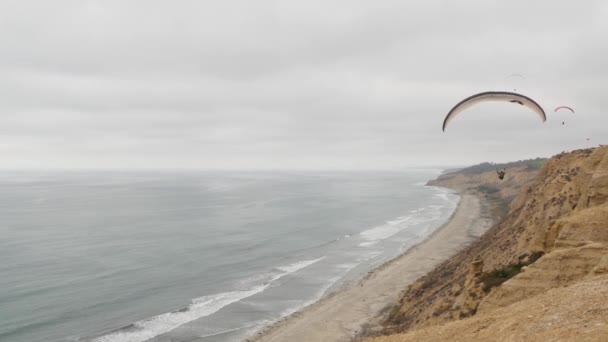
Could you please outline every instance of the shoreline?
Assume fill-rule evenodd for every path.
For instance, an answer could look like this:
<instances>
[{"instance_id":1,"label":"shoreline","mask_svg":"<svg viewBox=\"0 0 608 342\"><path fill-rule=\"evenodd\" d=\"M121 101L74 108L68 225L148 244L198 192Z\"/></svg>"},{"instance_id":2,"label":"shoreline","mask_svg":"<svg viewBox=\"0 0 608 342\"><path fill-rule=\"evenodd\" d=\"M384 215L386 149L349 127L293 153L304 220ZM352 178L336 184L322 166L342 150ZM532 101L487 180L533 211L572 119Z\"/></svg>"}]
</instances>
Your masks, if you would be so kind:
<instances>
[{"instance_id":1,"label":"shoreline","mask_svg":"<svg viewBox=\"0 0 608 342\"><path fill-rule=\"evenodd\" d=\"M347 284L324 296L314 303L259 330L244 340L249 342L302 341L350 341L378 324L398 301L407 286L470 244L494 224L497 218L494 213L496 204L482 201L483 197L467 192L459 192L460 199L456 208L448 220L423 240L409 248L405 252L367 272L361 279Z\"/></svg>"}]
</instances>

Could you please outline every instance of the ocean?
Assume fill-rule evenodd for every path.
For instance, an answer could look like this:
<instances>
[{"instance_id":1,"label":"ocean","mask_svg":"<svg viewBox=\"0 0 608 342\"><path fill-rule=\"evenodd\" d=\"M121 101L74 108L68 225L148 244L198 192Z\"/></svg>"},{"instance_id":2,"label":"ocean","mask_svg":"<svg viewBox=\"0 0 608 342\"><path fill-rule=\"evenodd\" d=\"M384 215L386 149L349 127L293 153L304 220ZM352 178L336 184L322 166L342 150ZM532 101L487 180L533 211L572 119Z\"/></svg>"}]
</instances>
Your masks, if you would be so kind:
<instances>
[{"instance_id":1,"label":"ocean","mask_svg":"<svg viewBox=\"0 0 608 342\"><path fill-rule=\"evenodd\" d=\"M261 328L317 300L323 295L355 281L371 269L400 254L429 235L450 217L458 202L458 196L445 189L424 186L426 181L437 176L438 170L411 169L398 172L294 172L110 171L0 172L0 340L15 342L93 341L100 342L179 341L216 342L241 341Z\"/></svg>"}]
</instances>

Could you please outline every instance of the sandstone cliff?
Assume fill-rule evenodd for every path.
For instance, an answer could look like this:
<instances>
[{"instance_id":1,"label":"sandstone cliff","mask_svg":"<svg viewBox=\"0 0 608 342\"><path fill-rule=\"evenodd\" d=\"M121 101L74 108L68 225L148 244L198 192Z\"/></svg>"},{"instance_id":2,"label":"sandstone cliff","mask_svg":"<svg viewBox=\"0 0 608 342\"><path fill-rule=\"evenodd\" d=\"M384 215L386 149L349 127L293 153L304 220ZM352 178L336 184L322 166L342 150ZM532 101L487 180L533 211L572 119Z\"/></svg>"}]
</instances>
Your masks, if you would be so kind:
<instances>
[{"instance_id":1,"label":"sandstone cliff","mask_svg":"<svg viewBox=\"0 0 608 342\"><path fill-rule=\"evenodd\" d=\"M451 187L463 191L474 191L486 196L498 196L508 203L508 215L471 246L417 281L407 289L400 303L393 310L385 325L384 334L411 333L381 338L377 341L444 340L522 340L515 335L490 338L473 334L494 325L499 329L500 317L508 317L519 325L526 326L526 305L532 307L546 300L549 305L529 314L535 318L539 315L551 315L562 317L566 309L583 310L570 301L588 301L587 319L596 321L591 329L608 335L608 290L604 273L608 273L608 146L560 154L547 161L539 171L524 164L509 168L504 181L498 181L494 171L472 172L461 171L441 176L431 184ZM560 297L560 304L552 308L548 298ZM581 322L572 324L582 331L585 319L571 317ZM590 333L588 341L594 340L595 333ZM594 288L594 293L580 293ZM566 334L564 339L577 340ZM548 331L559 331L549 325ZM443 325L445 322L464 320ZM547 339L554 335L548 332Z\"/></svg>"}]
</instances>

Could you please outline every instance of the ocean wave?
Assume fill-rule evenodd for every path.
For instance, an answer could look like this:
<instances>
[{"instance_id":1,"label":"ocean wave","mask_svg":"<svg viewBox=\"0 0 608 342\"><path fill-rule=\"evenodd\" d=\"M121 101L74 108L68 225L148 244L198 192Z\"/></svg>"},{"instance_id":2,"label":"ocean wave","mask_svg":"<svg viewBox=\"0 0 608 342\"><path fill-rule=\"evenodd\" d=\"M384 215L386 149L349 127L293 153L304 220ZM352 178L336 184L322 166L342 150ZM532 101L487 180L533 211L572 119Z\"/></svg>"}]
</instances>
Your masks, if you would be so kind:
<instances>
[{"instance_id":1,"label":"ocean wave","mask_svg":"<svg viewBox=\"0 0 608 342\"><path fill-rule=\"evenodd\" d=\"M361 232L360 235L362 238L368 241L376 241L385 239L390 237L396 234L411 224L416 222L410 222L412 219L412 215L399 217L397 220L388 221L383 225L377 226L371 229ZM368 246L372 244L365 244L367 245L360 244L360 246Z\"/></svg>"},{"instance_id":2,"label":"ocean wave","mask_svg":"<svg viewBox=\"0 0 608 342\"><path fill-rule=\"evenodd\" d=\"M442 199L446 201L449 201L448 193L439 193L441 194L437 194L434 196Z\"/></svg>"},{"instance_id":3,"label":"ocean wave","mask_svg":"<svg viewBox=\"0 0 608 342\"><path fill-rule=\"evenodd\" d=\"M283 277L296 272L324 259L325 257L312 260L305 260L276 268L280 273L274 274L265 283L253 287L247 290L225 292L196 298L192 302L187 308L178 311L166 313L147 319L133 323L124 329L120 329L111 333L94 339L93 342L142 342L171 331L185 324L214 313L226 306L252 296L265 290L275 281Z\"/></svg>"},{"instance_id":4,"label":"ocean wave","mask_svg":"<svg viewBox=\"0 0 608 342\"><path fill-rule=\"evenodd\" d=\"M362 242L358 244L358 246L363 247L367 247L372 246L378 243L378 241L364 241L366 242Z\"/></svg>"},{"instance_id":5,"label":"ocean wave","mask_svg":"<svg viewBox=\"0 0 608 342\"><path fill-rule=\"evenodd\" d=\"M391 221L387 221L387 224L392 225L397 225L409 221L411 217L411 215L407 215L409 216L404 216L400 217L396 220Z\"/></svg>"},{"instance_id":6,"label":"ocean wave","mask_svg":"<svg viewBox=\"0 0 608 342\"><path fill-rule=\"evenodd\" d=\"M321 299L328 289L329 289L345 276L349 271L358 266L364 261L366 261L377 256L382 253L373 253L365 257L357 258L357 263L345 263L336 265L335 267L341 270L340 274L328 280L328 282L317 291L313 297L306 300L302 300L297 302L292 306L282 311L276 319L272 320L267 320L263 323L258 325L251 325L234 329L239 330L245 328L253 327L246 336L251 336L257 332L263 327L278 321L316 302Z\"/></svg>"},{"instance_id":7,"label":"ocean wave","mask_svg":"<svg viewBox=\"0 0 608 342\"><path fill-rule=\"evenodd\" d=\"M336 265L335 267L339 269L344 269L349 270L354 268L361 264L361 262L356 262L358 263L345 263Z\"/></svg>"},{"instance_id":8,"label":"ocean wave","mask_svg":"<svg viewBox=\"0 0 608 342\"><path fill-rule=\"evenodd\" d=\"M401 216L394 220L387 221L386 223L364 231L359 234L362 239L366 241L360 243L359 247L368 247L373 245L377 242L389 238L405 229L423 224L432 222L441 218L446 205L442 204L434 204L421 208L410 210L409 215ZM447 194L438 194L437 196L445 195L445 199L449 201Z\"/></svg>"},{"instance_id":9,"label":"ocean wave","mask_svg":"<svg viewBox=\"0 0 608 342\"><path fill-rule=\"evenodd\" d=\"M322 257L317 259L311 260L306 260L290 264L285 266L279 267L276 268L279 270L285 272L285 274L281 275L279 278L283 276L288 274L293 273L301 269L323 260L326 257Z\"/></svg>"}]
</instances>

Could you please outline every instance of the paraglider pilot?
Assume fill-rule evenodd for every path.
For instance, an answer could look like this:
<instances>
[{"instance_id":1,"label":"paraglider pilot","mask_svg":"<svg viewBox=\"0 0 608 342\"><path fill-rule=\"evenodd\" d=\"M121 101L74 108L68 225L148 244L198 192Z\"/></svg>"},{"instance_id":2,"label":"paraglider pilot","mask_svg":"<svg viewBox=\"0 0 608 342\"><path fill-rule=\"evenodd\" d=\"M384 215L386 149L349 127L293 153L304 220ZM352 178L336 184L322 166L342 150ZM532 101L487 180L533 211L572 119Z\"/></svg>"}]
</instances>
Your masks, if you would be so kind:
<instances>
[{"instance_id":1,"label":"paraglider pilot","mask_svg":"<svg viewBox=\"0 0 608 342\"><path fill-rule=\"evenodd\" d=\"M502 169L504 170L498 170L496 171L498 176L500 180L503 180L506 172L506 169Z\"/></svg>"}]
</instances>

